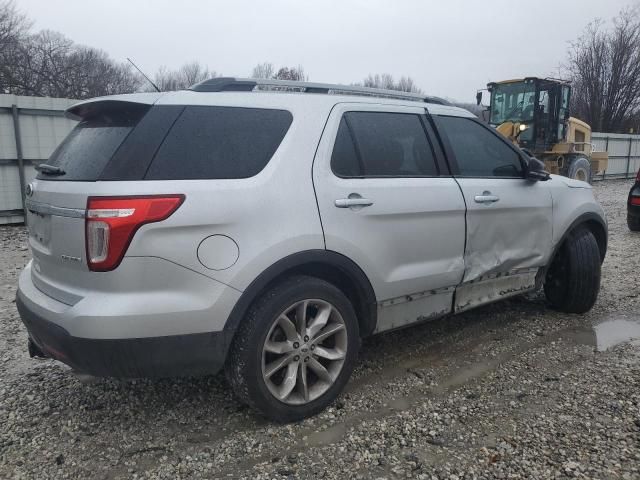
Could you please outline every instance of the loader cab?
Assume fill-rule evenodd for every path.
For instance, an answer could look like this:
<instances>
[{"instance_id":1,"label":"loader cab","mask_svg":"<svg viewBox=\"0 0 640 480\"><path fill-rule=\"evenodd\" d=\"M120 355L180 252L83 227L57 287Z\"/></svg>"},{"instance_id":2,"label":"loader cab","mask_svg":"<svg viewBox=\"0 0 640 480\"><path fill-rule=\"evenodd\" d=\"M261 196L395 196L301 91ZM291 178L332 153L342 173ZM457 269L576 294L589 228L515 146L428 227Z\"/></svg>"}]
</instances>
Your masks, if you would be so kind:
<instances>
[{"instance_id":1,"label":"loader cab","mask_svg":"<svg viewBox=\"0 0 640 480\"><path fill-rule=\"evenodd\" d=\"M554 144L565 140L567 132L567 124L569 117L569 104L571 88L567 82L559 80L529 77L521 80L512 80L501 82L489 83L487 87L491 95L489 122L492 126L497 127L507 122L517 123L527 126L521 132L517 139L520 146L529 150L539 152L551 150Z\"/></svg>"}]
</instances>

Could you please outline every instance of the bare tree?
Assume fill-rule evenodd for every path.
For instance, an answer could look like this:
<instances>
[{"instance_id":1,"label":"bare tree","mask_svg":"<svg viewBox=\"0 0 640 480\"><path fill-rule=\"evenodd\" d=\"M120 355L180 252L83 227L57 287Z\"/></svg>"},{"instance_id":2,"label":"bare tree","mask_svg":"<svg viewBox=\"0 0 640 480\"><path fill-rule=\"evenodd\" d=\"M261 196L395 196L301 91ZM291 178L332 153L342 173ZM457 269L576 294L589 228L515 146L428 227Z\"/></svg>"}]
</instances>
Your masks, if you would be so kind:
<instances>
[{"instance_id":1,"label":"bare tree","mask_svg":"<svg viewBox=\"0 0 640 480\"><path fill-rule=\"evenodd\" d=\"M387 89L391 89L395 90L396 85L392 75L385 73L383 74L374 74L376 75L369 74L364 80L362 85L366 87L373 88Z\"/></svg>"},{"instance_id":2,"label":"bare tree","mask_svg":"<svg viewBox=\"0 0 640 480\"><path fill-rule=\"evenodd\" d=\"M27 19L25 15L17 11L14 0L8 0L4 1L0 1L0 52L9 45L16 42L28 31L31 26L31 22Z\"/></svg>"},{"instance_id":3,"label":"bare tree","mask_svg":"<svg viewBox=\"0 0 640 480\"><path fill-rule=\"evenodd\" d=\"M207 79L219 76L215 71L211 71L208 67L204 66L194 60L193 62L187 63L175 70L170 70L164 66L160 67L154 76L154 82L161 91L172 91L186 89L197 83ZM152 86L147 85L143 88L147 91L151 91L155 90Z\"/></svg>"},{"instance_id":4,"label":"bare tree","mask_svg":"<svg viewBox=\"0 0 640 480\"><path fill-rule=\"evenodd\" d=\"M190 86L207 79L219 76L215 71L210 71L208 67L202 65L196 61L193 61L182 66L179 71L180 71L183 80L186 85Z\"/></svg>"},{"instance_id":5,"label":"bare tree","mask_svg":"<svg viewBox=\"0 0 640 480\"><path fill-rule=\"evenodd\" d=\"M308 78L304 71L303 67L300 64L296 67L281 67L278 71L273 78L281 80L302 81L306 81Z\"/></svg>"},{"instance_id":6,"label":"bare tree","mask_svg":"<svg viewBox=\"0 0 640 480\"><path fill-rule=\"evenodd\" d=\"M35 34L30 33L31 22L17 10L13 1L0 1L0 92L24 95L83 98L135 91L138 87L138 79L126 64L114 62L104 51L76 44L59 33L45 30Z\"/></svg>"},{"instance_id":7,"label":"bare tree","mask_svg":"<svg viewBox=\"0 0 640 480\"><path fill-rule=\"evenodd\" d=\"M362 86L373 88L376 88L392 90L415 93L423 93L421 89L417 86L412 78L403 76L396 82L392 75L387 73L381 74L369 74L362 83Z\"/></svg>"},{"instance_id":8,"label":"bare tree","mask_svg":"<svg viewBox=\"0 0 640 480\"><path fill-rule=\"evenodd\" d=\"M588 26L582 36L571 46L567 68L573 82L572 109L573 113L591 125L594 130L609 132L620 131L627 118L635 114L640 108L640 6L623 9L613 22L612 28L608 31L602 21L595 21Z\"/></svg>"},{"instance_id":9,"label":"bare tree","mask_svg":"<svg viewBox=\"0 0 640 480\"><path fill-rule=\"evenodd\" d=\"M275 69L272 63L265 62L260 64L259 64L254 67L251 74L251 78L262 79L270 79L274 78L275 73Z\"/></svg>"},{"instance_id":10,"label":"bare tree","mask_svg":"<svg viewBox=\"0 0 640 480\"><path fill-rule=\"evenodd\" d=\"M272 79L296 81L308 81L308 76L304 73L304 69L300 64L296 67L289 67L283 66L276 71L273 64L268 62L264 62L255 66L252 71L251 76L252 78L263 79Z\"/></svg>"},{"instance_id":11,"label":"bare tree","mask_svg":"<svg viewBox=\"0 0 640 480\"><path fill-rule=\"evenodd\" d=\"M14 62L17 55L17 51L21 43L28 34L31 24L26 17L16 9L14 1L8 0L6 1L0 1L0 93L9 93L9 77L10 69Z\"/></svg>"},{"instance_id":12,"label":"bare tree","mask_svg":"<svg viewBox=\"0 0 640 480\"><path fill-rule=\"evenodd\" d=\"M23 95L64 97L81 99L104 95L133 92L138 88L139 80L125 64L113 62L104 51L77 45L59 33L46 30L23 38L13 52L8 64L3 65L1 72L7 92Z\"/></svg>"},{"instance_id":13,"label":"bare tree","mask_svg":"<svg viewBox=\"0 0 640 480\"><path fill-rule=\"evenodd\" d=\"M422 91L415 83L411 77L406 77L402 76L397 84L397 89L401 91L408 92L418 93L422 93Z\"/></svg>"},{"instance_id":14,"label":"bare tree","mask_svg":"<svg viewBox=\"0 0 640 480\"><path fill-rule=\"evenodd\" d=\"M633 114L627 117L624 122L623 127L621 130L624 133L631 133L636 134L640 133L640 109Z\"/></svg>"}]
</instances>

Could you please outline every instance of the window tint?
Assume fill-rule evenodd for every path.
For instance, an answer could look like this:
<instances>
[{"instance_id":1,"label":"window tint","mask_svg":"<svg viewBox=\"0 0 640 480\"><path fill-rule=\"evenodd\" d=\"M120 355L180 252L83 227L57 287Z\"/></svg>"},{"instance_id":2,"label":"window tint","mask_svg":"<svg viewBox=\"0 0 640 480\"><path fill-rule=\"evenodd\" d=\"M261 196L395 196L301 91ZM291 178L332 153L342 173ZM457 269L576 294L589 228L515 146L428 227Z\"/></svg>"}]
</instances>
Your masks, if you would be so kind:
<instances>
[{"instance_id":1,"label":"window tint","mask_svg":"<svg viewBox=\"0 0 640 480\"><path fill-rule=\"evenodd\" d=\"M343 116L338 130L331 161L332 168L334 173L339 176L349 177L362 176L362 171L353 140L345 119Z\"/></svg>"},{"instance_id":2,"label":"window tint","mask_svg":"<svg viewBox=\"0 0 640 480\"><path fill-rule=\"evenodd\" d=\"M102 172L116 151L136 125L149 109L148 105L131 104L127 105L120 102L112 102L103 104L96 104L95 109L76 126L53 153L46 163L59 167L66 173L62 175L48 175L44 172L40 172L38 177L48 180L83 181L94 181L99 179Z\"/></svg>"},{"instance_id":3,"label":"window tint","mask_svg":"<svg viewBox=\"0 0 640 480\"><path fill-rule=\"evenodd\" d=\"M289 111L280 110L225 107L188 106L178 119L160 148L149 169L145 178L153 180L168 179L215 179L246 178L257 174L264 168L275 152L285 135L292 121L292 116Z\"/></svg>"},{"instance_id":4,"label":"window tint","mask_svg":"<svg viewBox=\"0 0 640 480\"><path fill-rule=\"evenodd\" d=\"M345 114L340 125L332 158L332 167L335 174L342 176L365 176L369 177L382 176L438 176L433 152L429 143L419 115L411 114L376 112L350 112Z\"/></svg>"},{"instance_id":5,"label":"window tint","mask_svg":"<svg viewBox=\"0 0 640 480\"><path fill-rule=\"evenodd\" d=\"M435 116L439 130L447 136L457 162L460 172L460 176L471 177L520 177L523 173L519 155L500 138L492 132L472 119L459 117Z\"/></svg>"}]
</instances>

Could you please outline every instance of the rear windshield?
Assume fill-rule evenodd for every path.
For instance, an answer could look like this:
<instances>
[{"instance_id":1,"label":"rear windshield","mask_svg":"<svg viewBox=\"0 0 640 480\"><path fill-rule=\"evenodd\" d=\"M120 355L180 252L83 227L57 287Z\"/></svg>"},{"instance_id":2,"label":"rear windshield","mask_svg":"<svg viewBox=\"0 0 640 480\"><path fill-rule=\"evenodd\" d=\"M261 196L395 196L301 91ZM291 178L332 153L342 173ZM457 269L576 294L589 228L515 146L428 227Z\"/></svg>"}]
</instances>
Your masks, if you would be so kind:
<instances>
[{"instance_id":1,"label":"rear windshield","mask_svg":"<svg viewBox=\"0 0 640 480\"><path fill-rule=\"evenodd\" d=\"M206 106L153 106L121 103L118 110L96 112L79 123L53 154L46 163L61 168L65 173L61 175L41 172L38 177L50 180L94 181L99 180L159 180L248 178L257 174L265 167L281 143L292 122L292 114L285 110Z\"/></svg>"},{"instance_id":2,"label":"rear windshield","mask_svg":"<svg viewBox=\"0 0 640 480\"><path fill-rule=\"evenodd\" d=\"M53 153L46 163L60 168L64 173L53 175L41 171L37 177L41 179L55 180L94 181L100 179L101 174L114 154L149 108L149 105L130 104L126 107L104 108L83 119L71 132Z\"/></svg>"}]
</instances>

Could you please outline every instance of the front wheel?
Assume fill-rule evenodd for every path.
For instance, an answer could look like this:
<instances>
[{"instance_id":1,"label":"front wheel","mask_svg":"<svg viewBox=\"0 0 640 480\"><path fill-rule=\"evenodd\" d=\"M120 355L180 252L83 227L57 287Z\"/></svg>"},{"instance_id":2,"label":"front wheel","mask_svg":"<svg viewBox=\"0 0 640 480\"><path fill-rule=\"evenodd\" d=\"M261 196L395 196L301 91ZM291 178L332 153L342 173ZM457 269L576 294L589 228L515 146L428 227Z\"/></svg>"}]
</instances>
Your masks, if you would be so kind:
<instances>
[{"instance_id":1,"label":"front wheel","mask_svg":"<svg viewBox=\"0 0 640 480\"><path fill-rule=\"evenodd\" d=\"M347 382L355 364L360 341L356 315L352 305L342 292L332 284L316 278L304 276L294 276L269 290L252 306L236 334L225 369L228 380L239 399L273 420L280 422L296 421L318 413L334 401Z\"/></svg>"},{"instance_id":2,"label":"front wheel","mask_svg":"<svg viewBox=\"0 0 640 480\"><path fill-rule=\"evenodd\" d=\"M600 288L601 266L601 259L598 245L593 233L586 229L579 229L574 232L571 232L557 253L546 275L544 289L547 298L552 305L559 310L570 313L584 313L590 310L595 303Z\"/></svg>"}]
</instances>

